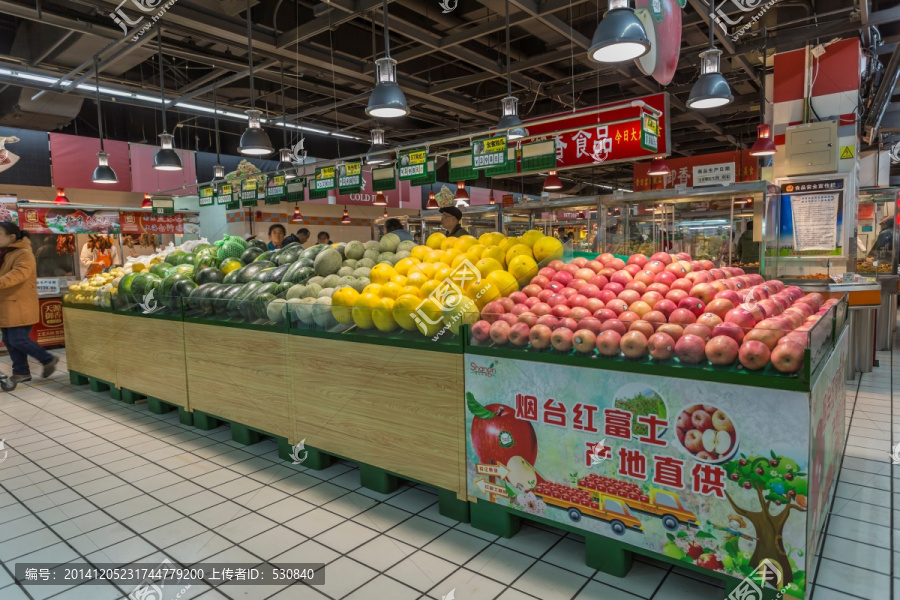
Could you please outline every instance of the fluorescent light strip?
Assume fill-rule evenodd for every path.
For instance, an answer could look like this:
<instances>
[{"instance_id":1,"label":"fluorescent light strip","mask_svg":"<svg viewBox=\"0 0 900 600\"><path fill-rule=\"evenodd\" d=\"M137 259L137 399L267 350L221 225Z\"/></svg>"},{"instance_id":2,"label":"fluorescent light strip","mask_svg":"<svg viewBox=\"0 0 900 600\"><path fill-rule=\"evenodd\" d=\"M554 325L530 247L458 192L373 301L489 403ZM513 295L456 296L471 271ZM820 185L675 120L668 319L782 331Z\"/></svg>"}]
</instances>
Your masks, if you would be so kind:
<instances>
[{"instance_id":1,"label":"fluorescent light strip","mask_svg":"<svg viewBox=\"0 0 900 600\"><path fill-rule=\"evenodd\" d=\"M348 139L360 139L355 136L353 136L337 132L331 132L331 136L338 137Z\"/></svg>"}]
</instances>

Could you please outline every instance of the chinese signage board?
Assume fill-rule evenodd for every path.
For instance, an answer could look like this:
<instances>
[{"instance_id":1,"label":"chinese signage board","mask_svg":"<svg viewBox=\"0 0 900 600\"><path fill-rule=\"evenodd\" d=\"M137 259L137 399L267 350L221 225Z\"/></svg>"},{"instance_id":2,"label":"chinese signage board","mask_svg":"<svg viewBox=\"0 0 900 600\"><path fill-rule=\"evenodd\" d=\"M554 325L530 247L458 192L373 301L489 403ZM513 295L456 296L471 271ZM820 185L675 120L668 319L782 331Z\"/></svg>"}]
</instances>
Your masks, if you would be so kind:
<instances>
[{"instance_id":1,"label":"chinese signage board","mask_svg":"<svg viewBox=\"0 0 900 600\"><path fill-rule=\"evenodd\" d=\"M199 206L210 206L214 204L214 198L215 192L214 188L210 186L211 187L206 187L200 188L199 193Z\"/></svg>"},{"instance_id":2,"label":"chinese signage board","mask_svg":"<svg viewBox=\"0 0 900 600\"><path fill-rule=\"evenodd\" d=\"M503 208L514 208L514 195L510 194L503 195L501 200L501 204Z\"/></svg>"},{"instance_id":3,"label":"chinese signage board","mask_svg":"<svg viewBox=\"0 0 900 600\"><path fill-rule=\"evenodd\" d=\"M315 168L314 189L316 191L330 190L336 188L336 170L334 166Z\"/></svg>"},{"instance_id":4,"label":"chinese signage board","mask_svg":"<svg viewBox=\"0 0 900 600\"><path fill-rule=\"evenodd\" d=\"M149 233L182 235L186 233L199 233L199 213L179 213L172 215L158 215L141 211L122 211L119 218L121 226L121 234L138 234Z\"/></svg>"},{"instance_id":5,"label":"chinese signage board","mask_svg":"<svg viewBox=\"0 0 900 600\"><path fill-rule=\"evenodd\" d=\"M56 346L65 344L65 338L63 320L62 302L61 298L54 298L39 298L39 306L40 320L32 329L31 336L40 346Z\"/></svg>"},{"instance_id":6,"label":"chinese signage board","mask_svg":"<svg viewBox=\"0 0 900 600\"><path fill-rule=\"evenodd\" d=\"M659 122L657 118L649 114L643 114L642 119L641 148L648 151L655 152L658 150L659 127Z\"/></svg>"},{"instance_id":7,"label":"chinese signage board","mask_svg":"<svg viewBox=\"0 0 900 600\"><path fill-rule=\"evenodd\" d=\"M845 183L843 179L824 179L816 181L785 181L781 182L780 222L778 232L778 245L780 250L792 255L810 253L814 255L841 254L844 239L843 216Z\"/></svg>"},{"instance_id":8,"label":"chinese signage board","mask_svg":"<svg viewBox=\"0 0 900 600\"><path fill-rule=\"evenodd\" d=\"M110 210L88 211L77 209L21 207L19 211L19 224L20 228L30 233L43 234L119 234L119 212Z\"/></svg>"},{"instance_id":9,"label":"chinese signage board","mask_svg":"<svg viewBox=\"0 0 900 600\"><path fill-rule=\"evenodd\" d=\"M478 140L473 143L472 158L472 166L476 169L484 169L501 165L506 163L508 159L507 150L507 136L497 136L495 137Z\"/></svg>"},{"instance_id":10,"label":"chinese signage board","mask_svg":"<svg viewBox=\"0 0 900 600\"><path fill-rule=\"evenodd\" d=\"M358 191L362 186L362 165L359 161L343 164L338 167L338 187L340 191L345 192Z\"/></svg>"},{"instance_id":11,"label":"chinese signage board","mask_svg":"<svg viewBox=\"0 0 900 600\"><path fill-rule=\"evenodd\" d=\"M734 163L734 182L754 181L758 179L757 159L749 154L750 150L740 150L688 157L676 158L668 157L666 161L670 168L670 174L663 176L650 176L648 173L650 165L650 161L642 161L634 165L633 191L645 191L653 189L673 189L697 187L694 175L694 167L715 165L726 163Z\"/></svg>"},{"instance_id":12,"label":"chinese signage board","mask_svg":"<svg viewBox=\"0 0 900 600\"><path fill-rule=\"evenodd\" d=\"M572 113L560 113L551 117L561 117L557 122L524 124L531 136L544 136L548 140L556 140L556 168L560 170L594 164L646 159L670 153L668 122L668 94L662 93L637 99L662 112L658 122L657 149L650 151L641 146L644 127L642 116L648 112L646 108L631 106L630 102L608 104L595 108L616 107L607 112L590 114L591 109ZM542 122L550 117L541 117ZM525 155L523 146L523 164Z\"/></svg>"},{"instance_id":13,"label":"chinese signage board","mask_svg":"<svg viewBox=\"0 0 900 600\"><path fill-rule=\"evenodd\" d=\"M286 179L284 175L277 175L269 178L267 184L265 197L267 205L272 204L279 204L286 191Z\"/></svg>"},{"instance_id":14,"label":"chinese signage board","mask_svg":"<svg viewBox=\"0 0 900 600\"><path fill-rule=\"evenodd\" d=\"M248 203L251 205L255 206L258 199L258 181L254 178L248 178L241 181L241 186L240 199L242 203Z\"/></svg>"},{"instance_id":15,"label":"chinese signage board","mask_svg":"<svg viewBox=\"0 0 900 600\"><path fill-rule=\"evenodd\" d=\"M6 221L18 224L18 217L17 196L0 196L0 221Z\"/></svg>"},{"instance_id":16,"label":"chinese signage board","mask_svg":"<svg viewBox=\"0 0 900 600\"><path fill-rule=\"evenodd\" d=\"M218 187L216 197L216 201L218 205L226 205L232 203L233 188L232 184L223 184Z\"/></svg>"},{"instance_id":17,"label":"chinese signage board","mask_svg":"<svg viewBox=\"0 0 900 600\"><path fill-rule=\"evenodd\" d=\"M425 149L417 149L409 152L401 153L398 158L399 174L400 181L420 178L426 175L427 158Z\"/></svg>"},{"instance_id":18,"label":"chinese signage board","mask_svg":"<svg viewBox=\"0 0 900 600\"><path fill-rule=\"evenodd\" d=\"M37 291L39 295L54 294L59 294L60 290L58 278L37 278Z\"/></svg>"},{"instance_id":19,"label":"chinese signage board","mask_svg":"<svg viewBox=\"0 0 900 600\"><path fill-rule=\"evenodd\" d=\"M530 376L536 364L530 361L465 354L467 493L481 501L496 503L528 517L538 517L606 537L692 565L740 579L757 567L760 558L775 560L802 591L806 566L808 481L817 481L810 472L809 443L810 424L809 393L769 390L762 394L754 387L542 363L540 383ZM777 549L783 540L791 555L756 556L755 550Z\"/></svg>"},{"instance_id":20,"label":"chinese signage board","mask_svg":"<svg viewBox=\"0 0 900 600\"><path fill-rule=\"evenodd\" d=\"M699 187L721 185L732 185L735 181L735 162L696 166L693 167L693 187Z\"/></svg>"},{"instance_id":21,"label":"chinese signage board","mask_svg":"<svg viewBox=\"0 0 900 600\"><path fill-rule=\"evenodd\" d=\"M152 203L152 212L156 215L174 215L174 200L170 197L153 197L151 201Z\"/></svg>"}]
</instances>

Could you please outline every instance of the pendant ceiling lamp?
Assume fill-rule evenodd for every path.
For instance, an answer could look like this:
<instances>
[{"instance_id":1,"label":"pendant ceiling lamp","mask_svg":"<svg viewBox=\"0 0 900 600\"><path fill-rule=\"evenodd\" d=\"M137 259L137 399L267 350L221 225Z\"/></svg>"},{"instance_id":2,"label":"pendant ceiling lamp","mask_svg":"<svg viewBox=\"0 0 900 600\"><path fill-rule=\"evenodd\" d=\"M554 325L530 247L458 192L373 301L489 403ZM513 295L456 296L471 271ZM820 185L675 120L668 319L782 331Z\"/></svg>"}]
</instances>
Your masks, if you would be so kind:
<instances>
[{"instance_id":1,"label":"pendant ceiling lamp","mask_svg":"<svg viewBox=\"0 0 900 600\"><path fill-rule=\"evenodd\" d=\"M153 168L160 171L179 171L183 169L181 158L173 148L173 144L174 136L167 132L164 76L161 41L162 37L162 28L157 32L158 44L158 54L161 100L161 108L163 133L159 135L161 148L155 152Z\"/></svg>"},{"instance_id":2,"label":"pendant ceiling lamp","mask_svg":"<svg viewBox=\"0 0 900 600\"><path fill-rule=\"evenodd\" d=\"M213 88L214 106L215 140L216 146L217 161L213 168L214 170L214 181L224 180L225 174L225 167L221 164L220 145L220 141L219 124L217 102L217 91L215 87Z\"/></svg>"},{"instance_id":3,"label":"pendant ceiling lamp","mask_svg":"<svg viewBox=\"0 0 900 600\"><path fill-rule=\"evenodd\" d=\"M559 178L556 170L550 170L546 179L543 186L543 190L548 191L553 191L562 189L563 187L562 181Z\"/></svg>"},{"instance_id":4,"label":"pendant ceiling lamp","mask_svg":"<svg viewBox=\"0 0 900 600\"><path fill-rule=\"evenodd\" d=\"M649 52L651 45L647 37L645 28L629 4L629 0L608 0L608 10L596 28L588 54L589 58L595 62L608 63L616 63L638 58Z\"/></svg>"},{"instance_id":5,"label":"pendant ceiling lamp","mask_svg":"<svg viewBox=\"0 0 900 600\"><path fill-rule=\"evenodd\" d=\"M492 189L490 195L489 200L489 204L491 205L495 205L496 201L495 203L494 191Z\"/></svg>"},{"instance_id":6,"label":"pendant ceiling lamp","mask_svg":"<svg viewBox=\"0 0 900 600\"><path fill-rule=\"evenodd\" d=\"M456 207L466 207L470 205L468 203L469 199L469 195L465 187L465 181L461 181L457 183L458 188L455 193L454 198L456 201Z\"/></svg>"},{"instance_id":7,"label":"pendant ceiling lamp","mask_svg":"<svg viewBox=\"0 0 900 600\"><path fill-rule=\"evenodd\" d=\"M144 208L152 208L152 203L151 196L149 193L145 193L143 199L141 207Z\"/></svg>"},{"instance_id":8,"label":"pendant ceiling lamp","mask_svg":"<svg viewBox=\"0 0 900 600\"><path fill-rule=\"evenodd\" d=\"M709 17L709 48L700 53L701 61L701 75L692 88L687 103L688 107L694 109L709 109L723 106L733 101L733 97L729 85L720 72L720 59L722 51L715 48L714 42L715 20L715 7L714 0L710 0Z\"/></svg>"},{"instance_id":9,"label":"pendant ceiling lamp","mask_svg":"<svg viewBox=\"0 0 900 600\"><path fill-rule=\"evenodd\" d=\"M67 199L65 189L63 188L57 188L57 196L54 201L54 204L69 204L69 200Z\"/></svg>"},{"instance_id":10,"label":"pendant ceiling lamp","mask_svg":"<svg viewBox=\"0 0 900 600\"><path fill-rule=\"evenodd\" d=\"M98 60L95 55L94 61L97 113L98 119L98 128L100 140L100 151L98 154L98 165L93 172L92 181L96 184L114 184L119 182L116 173L109 165L109 157L105 150L104 143L102 114L100 101Z\"/></svg>"},{"instance_id":11,"label":"pendant ceiling lamp","mask_svg":"<svg viewBox=\"0 0 900 600\"><path fill-rule=\"evenodd\" d=\"M387 146L384 141L384 130L377 127L371 130L372 141L365 159L365 162L370 165L379 165L389 162L392 158Z\"/></svg>"},{"instance_id":12,"label":"pendant ceiling lamp","mask_svg":"<svg viewBox=\"0 0 900 600\"><path fill-rule=\"evenodd\" d=\"M280 159L279 158L278 172L286 177L286 179L292 179L296 178L296 170L291 160L291 151L288 147L287 138L286 115L286 102L284 78L284 69L282 64L280 68L282 104L282 124L283 142L282 147L279 151Z\"/></svg>"},{"instance_id":13,"label":"pendant ceiling lamp","mask_svg":"<svg viewBox=\"0 0 900 600\"><path fill-rule=\"evenodd\" d=\"M510 59L510 32L509 9L509 0L506 0L506 21L505 25L506 45L507 89L507 96L501 100L502 114L497 127L501 132L506 134L508 140L516 140L525 137L528 133L518 115L518 99L512 95L511 82Z\"/></svg>"},{"instance_id":14,"label":"pendant ceiling lamp","mask_svg":"<svg viewBox=\"0 0 900 600\"><path fill-rule=\"evenodd\" d=\"M776 147L772 138L771 126L767 124L760 124L758 127L758 138L750 150L750 155L755 156L770 156L776 154Z\"/></svg>"},{"instance_id":15,"label":"pendant ceiling lamp","mask_svg":"<svg viewBox=\"0 0 900 600\"><path fill-rule=\"evenodd\" d=\"M431 210L436 210L440 208L436 200L436 196L433 190L429 194L428 201L426 205L426 209Z\"/></svg>"},{"instance_id":16,"label":"pendant ceiling lamp","mask_svg":"<svg viewBox=\"0 0 900 600\"><path fill-rule=\"evenodd\" d=\"M348 210L344 207L343 214L343 215L341 219L341 225L350 225L351 223L351 219L349 216Z\"/></svg>"},{"instance_id":17,"label":"pendant ceiling lamp","mask_svg":"<svg viewBox=\"0 0 900 600\"><path fill-rule=\"evenodd\" d=\"M303 217L300 211L299 206L295 206L295 208L291 222L294 223L303 223Z\"/></svg>"},{"instance_id":18,"label":"pendant ceiling lamp","mask_svg":"<svg viewBox=\"0 0 900 600\"><path fill-rule=\"evenodd\" d=\"M383 218L388 218L388 212L386 208L385 207L383 214Z\"/></svg>"},{"instance_id":19,"label":"pendant ceiling lamp","mask_svg":"<svg viewBox=\"0 0 900 600\"><path fill-rule=\"evenodd\" d=\"M239 149L240 154L248 156L267 156L273 153L274 149L268 135L261 129L260 120L261 112L255 109L255 94L253 68L253 56L250 0L248 0L246 20L247 26L248 50L249 84L251 109L245 112L248 116L248 127L241 137Z\"/></svg>"},{"instance_id":20,"label":"pendant ceiling lamp","mask_svg":"<svg viewBox=\"0 0 900 600\"><path fill-rule=\"evenodd\" d=\"M383 0L383 5L385 56L375 61L376 84L370 96L366 110L366 114L372 117L383 118L394 118L408 115L410 111L404 94L397 82L396 66L397 62L390 57L390 47L388 21L388 5L387 0Z\"/></svg>"},{"instance_id":21,"label":"pendant ceiling lamp","mask_svg":"<svg viewBox=\"0 0 900 600\"><path fill-rule=\"evenodd\" d=\"M383 192L379 191L377 193L373 203L374 206L387 206L388 204L385 196Z\"/></svg>"},{"instance_id":22,"label":"pendant ceiling lamp","mask_svg":"<svg viewBox=\"0 0 900 600\"><path fill-rule=\"evenodd\" d=\"M648 172L648 175L655 176L664 176L670 174L671 170L664 158L660 157L657 157L652 159Z\"/></svg>"}]
</instances>

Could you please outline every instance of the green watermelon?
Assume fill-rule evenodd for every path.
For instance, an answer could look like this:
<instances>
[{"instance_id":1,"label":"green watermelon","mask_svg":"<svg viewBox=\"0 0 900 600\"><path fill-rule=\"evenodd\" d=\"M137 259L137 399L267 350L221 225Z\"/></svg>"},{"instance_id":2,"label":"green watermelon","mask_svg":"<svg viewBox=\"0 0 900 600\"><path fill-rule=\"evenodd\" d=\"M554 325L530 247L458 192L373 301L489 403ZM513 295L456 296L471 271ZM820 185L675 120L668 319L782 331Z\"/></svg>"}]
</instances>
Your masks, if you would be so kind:
<instances>
[{"instance_id":1,"label":"green watermelon","mask_svg":"<svg viewBox=\"0 0 900 600\"><path fill-rule=\"evenodd\" d=\"M268 248L266 243L261 240L255 238L247 242L246 246L247 248L252 247L256 247L265 252Z\"/></svg>"},{"instance_id":2,"label":"green watermelon","mask_svg":"<svg viewBox=\"0 0 900 600\"><path fill-rule=\"evenodd\" d=\"M129 301L133 300L133 281L142 273L131 273L124 276L120 281L118 285L118 294L123 301Z\"/></svg>"},{"instance_id":3,"label":"green watermelon","mask_svg":"<svg viewBox=\"0 0 900 600\"><path fill-rule=\"evenodd\" d=\"M211 283L222 283L226 277L218 268L212 267L205 267L195 274L195 281L200 285Z\"/></svg>"},{"instance_id":4,"label":"green watermelon","mask_svg":"<svg viewBox=\"0 0 900 600\"><path fill-rule=\"evenodd\" d=\"M244 267L230 272L226 274L223 280L223 283L230 284L237 283L241 283L240 279L241 273Z\"/></svg>"},{"instance_id":5,"label":"green watermelon","mask_svg":"<svg viewBox=\"0 0 900 600\"><path fill-rule=\"evenodd\" d=\"M167 271L172 268L172 264L165 262L160 262L150 267L149 272L158 276L159 277L165 277Z\"/></svg>"},{"instance_id":6,"label":"green watermelon","mask_svg":"<svg viewBox=\"0 0 900 600\"><path fill-rule=\"evenodd\" d=\"M189 255L183 251L177 250L168 255L164 261L174 265L179 265L184 264L186 260Z\"/></svg>"},{"instance_id":7,"label":"green watermelon","mask_svg":"<svg viewBox=\"0 0 900 600\"><path fill-rule=\"evenodd\" d=\"M268 304L276 299L275 295L268 293L263 293L256 297L253 302L253 317L257 318L268 319L267 310Z\"/></svg>"},{"instance_id":8,"label":"green watermelon","mask_svg":"<svg viewBox=\"0 0 900 600\"><path fill-rule=\"evenodd\" d=\"M192 264L195 268L195 272L209 267L218 268L220 264L219 259L215 255L203 254L204 255L195 256Z\"/></svg>"},{"instance_id":9,"label":"green watermelon","mask_svg":"<svg viewBox=\"0 0 900 600\"><path fill-rule=\"evenodd\" d=\"M219 260L223 260L227 258L239 258L243 253L245 249L245 244L243 240L239 238L226 236L226 238L218 248L217 253L217 257Z\"/></svg>"},{"instance_id":10,"label":"green watermelon","mask_svg":"<svg viewBox=\"0 0 900 600\"><path fill-rule=\"evenodd\" d=\"M164 299L168 307L174 310L179 308L183 298L187 299L190 295L192 291L198 287L196 283L189 279L178 279L173 284L169 290L169 292Z\"/></svg>"},{"instance_id":11,"label":"green watermelon","mask_svg":"<svg viewBox=\"0 0 900 600\"><path fill-rule=\"evenodd\" d=\"M175 284L179 281L191 280L187 274L175 272L169 275L163 280L161 292L163 297L169 297Z\"/></svg>"},{"instance_id":12,"label":"green watermelon","mask_svg":"<svg viewBox=\"0 0 900 600\"><path fill-rule=\"evenodd\" d=\"M279 251L275 250L268 250L259 254L253 260L265 261L269 261L274 262L273 257ZM255 248L249 249L245 253L251 250L256 251L256 247Z\"/></svg>"},{"instance_id":13,"label":"green watermelon","mask_svg":"<svg viewBox=\"0 0 900 600\"><path fill-rule=\"evenodd\" d=\"M256 247L250 247L243 251L240 257L241 261L245 263L245 264L253 262L255 259L265 252Z\"/></svg>"}]
</instances>

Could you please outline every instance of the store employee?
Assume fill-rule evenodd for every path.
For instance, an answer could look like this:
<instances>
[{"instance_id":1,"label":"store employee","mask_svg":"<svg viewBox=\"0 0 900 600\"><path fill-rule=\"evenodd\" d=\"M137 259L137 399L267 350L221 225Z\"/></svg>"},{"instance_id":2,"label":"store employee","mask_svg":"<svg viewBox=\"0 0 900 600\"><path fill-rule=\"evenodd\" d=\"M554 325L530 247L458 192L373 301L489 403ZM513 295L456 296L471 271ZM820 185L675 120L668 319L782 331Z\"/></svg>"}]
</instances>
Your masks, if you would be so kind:
<instances>
[{"instance_id":1,"label":"store employee","mask_svg":"<svg viewBox=\"0 0 900 600\"><path fill-rule=\"evenodd\" d=\"M450 206L452 207L444 207L439 210L442 214L441 225L447 232L447 237L459 237L469 235L468 231L461 227L460 222L462 218L462 213L458 208Z\"/></svg>"}]
</instances>

